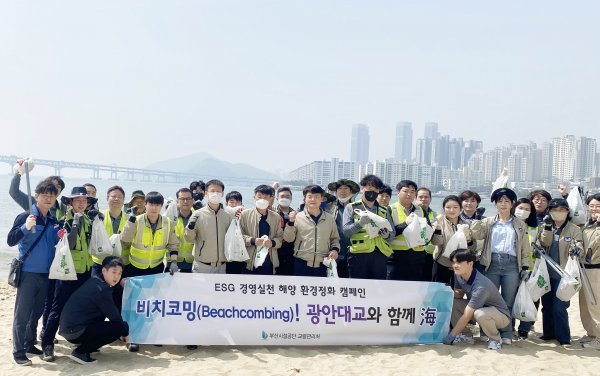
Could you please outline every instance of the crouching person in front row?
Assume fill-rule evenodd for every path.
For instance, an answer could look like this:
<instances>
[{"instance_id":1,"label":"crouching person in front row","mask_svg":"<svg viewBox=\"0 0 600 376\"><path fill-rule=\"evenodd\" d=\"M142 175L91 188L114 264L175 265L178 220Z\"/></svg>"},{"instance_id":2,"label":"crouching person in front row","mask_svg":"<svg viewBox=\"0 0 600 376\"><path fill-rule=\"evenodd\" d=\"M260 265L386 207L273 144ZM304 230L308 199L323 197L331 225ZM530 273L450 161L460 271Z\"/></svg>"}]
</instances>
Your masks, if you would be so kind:
<instances>
[{"instance_id":1,"label":"crouching person in front row","mask_svg":"<svg viewBox=\"0 0 600 376\"><path fill-rule=\"evenodd\" d=\"M69 357L80 364L88 364L95 363L95 359L91 358L90 353L98 351L101 347L120 338L127 344L129 331L127 322L123 321L119 311L112 298L112 289L121 279L124 266L121 259L110 255L102 261L101 275L96 275L85 282L69 299L64 307L61 315L59 333L70 342L80 345L74 349ZM106 317L111 321L105 321Z\"/></svg>"},{"instance_id":2,"label":"crouching person in front row","mask_svg":"<svg viewBox=\"0 0 600 376\"><path fill-rule=\"evenodd\" d=\"M465 249L459 249L451 253L450 258L454 272L454 285L455 293L451 317L452 329L442 342L448 345L464 342L474 344L473 336L462 334L469 322L473 319L478 323L481 329L489 338L488 349L495 350L501 349L502 343L499 329L505 328L511 324L511 315L505 302L495 285L486 277L473 267L477 256L472 252ZM467 299L462 299L466 293Z\"/></svg>"}]
</instances>

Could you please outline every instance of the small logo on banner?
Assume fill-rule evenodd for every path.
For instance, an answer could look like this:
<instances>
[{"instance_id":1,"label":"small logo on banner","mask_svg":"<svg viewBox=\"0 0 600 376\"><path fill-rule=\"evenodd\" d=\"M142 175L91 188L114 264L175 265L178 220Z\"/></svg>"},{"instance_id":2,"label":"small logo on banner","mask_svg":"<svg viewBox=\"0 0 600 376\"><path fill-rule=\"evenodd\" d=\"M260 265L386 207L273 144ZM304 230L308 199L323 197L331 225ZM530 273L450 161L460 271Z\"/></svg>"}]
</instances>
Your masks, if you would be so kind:
<instances>
[{"instance_id":1,"label":"small logo on banner","mask_svg":"<svg viewBox=\"0 0 600 376\"><path fill-rule=\"evenodd\" d=\"M262 331L261 337L263 340L267 340L268 338L268 334L264 331Z\"/></svg>"}]
</instances>

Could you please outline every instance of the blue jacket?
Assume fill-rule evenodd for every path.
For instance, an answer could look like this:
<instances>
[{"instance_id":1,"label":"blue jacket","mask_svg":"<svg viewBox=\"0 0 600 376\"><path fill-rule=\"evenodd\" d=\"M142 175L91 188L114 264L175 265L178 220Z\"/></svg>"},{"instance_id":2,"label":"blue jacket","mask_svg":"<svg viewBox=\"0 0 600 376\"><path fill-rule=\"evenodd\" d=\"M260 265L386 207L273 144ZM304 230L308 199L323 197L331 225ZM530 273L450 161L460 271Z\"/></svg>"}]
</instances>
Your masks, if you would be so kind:
<instances>
[{"instance_id":1,"label":"blue jacket","mask_svg":"<svg viewBox=\"0 0 600 376\"><path fill-rule=\"evenodd\" d=\"M29 211L23 212L16 217L14 224L7 237L7 242L10 247L14 246L18 244L19 254L21 260L25 253L37 238L41 235L45 225L49 226L38 243L30 253L23 265L22 270L26 272L39 273L48 273L55 254L55 246L58 242L58 232L60 227L55 217L50 214L46 217L42 217L37 206L32 205L32 214L37 216L36 229L36 233L32 233L26 229L25 224L27 218L30 214Z\"/></svg>"}]
</instances>

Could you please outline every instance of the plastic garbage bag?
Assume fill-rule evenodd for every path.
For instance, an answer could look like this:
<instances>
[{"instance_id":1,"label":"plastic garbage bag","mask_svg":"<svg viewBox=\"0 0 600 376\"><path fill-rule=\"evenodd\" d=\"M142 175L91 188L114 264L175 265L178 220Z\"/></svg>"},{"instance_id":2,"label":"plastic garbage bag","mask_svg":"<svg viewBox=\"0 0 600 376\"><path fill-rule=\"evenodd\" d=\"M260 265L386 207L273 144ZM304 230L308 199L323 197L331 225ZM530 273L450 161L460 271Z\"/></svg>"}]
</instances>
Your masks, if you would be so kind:
<instances>
[{"instance_id":1,"label":"plastic garbage bag","mask_svg":"<svg viewBox=\"0 0 600 376\"><path fill-rule=\"evenodd\" d=\"M177 204L175 200L169 197L166 202L166 205L165 210L163 215L170 219L173 223L177 223L178 213L178 209Z\"/></svg>"},{"instance_id":2,"label":"plastic garbage bag","mask_svg":"<svg viewBox=\"0 0 600 376\"><path fill-rule=\"evenodd\" d=\"M446 245L442 254L442 256L449 259L451 253L458 249L467 249L468 245L465 232L469 228L469 224L458 224L456 232L451 236Z\"/></svg>"},{"instance_id":3,"label":"plastic garbage bag","mask_svg":"<svg viewBox=\"0 0 600 376\"><path fill-rule=\"evenodd\" d=\"M32 159L30 158L25 158L27 159L22 159L17 161L17 162L13 167L13 172L18 173L23 176L26 173L25 168L25 162L29 163L28 164L28 172L32 171L34 167L34 163Z\"/></svg>"},{"instance_id":4,"label":"plastic garbage bag","mask_svg":"<svg viewBox=\"0 0 600 376\"><path fill-rule=\"evenodd\" d=\"M504 167L500 175L493 184L492 193L496 190L502 188L507 188L508 186L508 182L509 178L508 173L508 169Z\"/></svg>"},{"instance_id":5,"label":"plastic garbage bag","mask_svg":"<svg viewBox=\"0 0 600 376\"><path fill-rule=\"evenodd\" d=\"M227 261L234 261L241 262L246 261L250 258L245 245L245 241L240 228L238 219L234 218L231 222L225 235L224 244L224 250Z\"/></svg>"},{"instance_id":6,"label":"plastic garbage bag","mask_svg":"<svg viewBox=\"0 0 600 376\"><path fill-rule=\"evenodd\" d=\"M423 246L427 244L430 241L434 231L427 223L427 219L422 217L414 216L412 222L407 226L403 232L403 235L406 241L409 248L413 248Z\"/></svg>"},{"instance_id":7,"label":"plastic garbage bag","mask_svg":"<svg viewBox=\"0 0 600 376\"><path fill-rule=\"evenodd\" d=\"M92 223L92 230L90 242L88 248L88 252L93 256L103 260L104 258L113 254L113 247L110 241L103 222L97 216Z\"/></svg>"},{"instance_id":8,"label":"plastic garbage bag","mask_svg":"<svg viewBox=\"0 0 600 376\"><path fill-rule=\"evenodd\" d=\"M378 236L380 230L384 228L391 232L392 228L390 223L387 219L380 216L367 210L356 209L353 211L361 217L365 215L369 217L370 221L365 226L365 230L367 234L368 234L370 238L374 238Z\"/></svg>"},{"instance_id":9,"label":"plastic garbage bag","mask_svg":"<svg viewBox=\"0 0 600 376\"><path fill-rule=\"evenodd\" d=\"M67 235L64 235L55 248L56 250L54 258L49 271L49 279L66 280L77 280L76 270L74 264L68 242Z\"/></svg>"},{"instance_id":10,"label":"plastic garbage bag","mask_svg":"<svg viewBox=\"0 0 600 376\"><path fill-rule=\"evenodd\" d=\"M513 318L518 319L521 321L527 321L531 322L536 321L537 315L537 309L534 304L534 301L530 295L529 290L525 281L522 281L519 287L513 306L512 312Z\"/></svg>"},{"instance_id":11,"label":"plastic garbage bag","mask_svg":"<svg viewBox=\"0 0 600 376\"><path fill-rule=\"evenodd\" d=\"M110 236L109 240L111 244L113 249L113 253L112 253L114 256L121 257L122 253L121 236L120 234L114 234Z\"/></svg>"},{"instance_id":12,"label":"plastic garbage bag","mask_svg":"<svg viewBox=\"0 0 600 376\"><path fill-rule=\"evenodd\" d=\"M567 198L567 202L569 206L569 210L571 218L571 222L576 225L581 225L585 224L588 218L588 209L583 197L583 192L581 187L573 187L570 192Z\"/></svg>"},{"instance_id":13,"label":"plastic garbage bag","mask_svg":"<svg viewBox=\"0 0 600 376\"><path fill-rule=\"evenodd\" d=\"M263 245L256 250L254 263L254 267L255 269L263 265L264 261L265 261L268 254L268 249L267 247ZM270 239L265 235L261 237L262 239L266 240Z\"/></svg>"},{"instance_id":14,"label":"plastic garbage bag","mask_svg":"<svg viewBox=\"0 0 600 376\"><path fill-rule=\"evenodd\" d=\"M574 256L570 256L565 267L565 272L562 276L556 294L557 298L563 301L567 302L580 290L581 286L578 262Z\"/></svg>"},{"instance_id":15,"label":"plastic garbage bag","mask_svg":"<svg viewBox=\"0 0 600 376\"><path fill-rule=\"evenodd\" d=\"M529 290L530 295L534 302L538 300L551 289L550 284L550 279L546 261L544 258L537 258L534 264L534 267L530 276L526 283Z\"/></svg>"},{"instance_id":16,"label":"plastic garbage bag","mask_svg":"<svg viewBox=\"0 0 600 376\"><path fill-rule=\"evenodd\" d=\"M337 266L337 262L334 260L328 257L323 260L323 264L327 267L327 277L332 278L338 278Z\"/></svg>"}]
</instances>

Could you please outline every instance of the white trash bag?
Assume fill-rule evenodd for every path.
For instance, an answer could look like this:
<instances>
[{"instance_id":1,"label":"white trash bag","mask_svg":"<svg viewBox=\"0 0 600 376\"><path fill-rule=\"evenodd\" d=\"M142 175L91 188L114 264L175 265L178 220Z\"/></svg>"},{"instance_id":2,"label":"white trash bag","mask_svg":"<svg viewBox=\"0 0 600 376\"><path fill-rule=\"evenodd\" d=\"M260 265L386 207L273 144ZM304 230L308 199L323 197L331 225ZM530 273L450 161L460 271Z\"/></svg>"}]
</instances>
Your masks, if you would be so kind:
<instances>
[{"instance_id":1,"label":"white trash bag","mask_svg":"<svg viewBox=\"0 0 600 376\"><path fill-rule=\"evenodd\" d=\"M535 261L533 270L529 278L526 283L530 293L531 297L534 302L539 300L543 295L550 291L550 279L546 261L544 258L539 258Z\"/></svg>"},{"instance_id":2,"label":"white trash bag","mask_svg":"<svg viewBox=\"0 0 600 376\"><path fill-rule=\"evenodd\" d=\"M407 242L408 247L414 249L414 248L426 245L431 239L433 235L434 230L427 223L427 218L419 217L411 213L412 219L411 223L406 227L402 234Z\"/></svg>"},{"instance_id":3,"label":"white trash bag","mask_svg":"<svg viewBox=\"0 0 600 376\"><path fill-rule=\"evenodd\" d=\"M114 234L110 236L109 240L111 244L113 249L113 253L112 253L114 256L121 257L122 253L121 236L120 234Z\"/></svg>"},{"instance_id":4,"label":"white trash bag","mask_svg":"<svg viewBox=\"0 0 600 376\"><path fill-rule=\"evenodd\" d=\"M249 255L246 248L245 241L240 228L238 219L234 218L231 222L225 235L224 244L224 250L227 261L232 261L241 262L249 260Z\"/></svg>"},{"instance_id":5,"label":"white trash bag","mask_svg":"<svg viewBox=\"0 0 600 376\"><path fill-rule=\"evenodd\" d=\"M565 272L562 276L556 294L557 298L563 301L567 302L580 290L581 286L579 269L577 260L574 256L570 256L565 267Z\"/></svg>"},{"instance_id":6,"label":"white trash bag","mask_svg":"<svg viewBox=\"0 0 600 376\"><path fill-rule=\"evenodd\" d=\"M178 210L176 201L170 197L169 197L166 202L166 207L163 215L170 219L173 223L177 223L178 215Z\"/></svg>"},{"instance_id":7,"label":"white trash bag","mask_svg":"<svg viewBox=\"0 0 600 376\"><path fill-rule=\"evenodd\" d=\"M359 217L368 216L370 220L365 226L365 230L369 237L370 238L376 238L379 234L379 230L385 228L389 231L393 230L392 229L390 222L385 218L378 215L367 210L354 209L354 211Z\"/></svg>"},{"instance_id":8,"label":"white trash bag","mask_svg":"<svg viewBox=\"0 0 600 376\"><path fill-rule=\"evenodd\" d=\"M263 245L256 250L254 262L254 267L255 269L263 265L264 261L265 261L268 254L268 248ZM262 239L266 240L270 239L265 235L261 237Z\"/></svg>"},{"instance_id":9,"label":"white trash bag","mask_svg":"<svg viewBox=\"0 0 600 376\"><path fill-rule=\"evenodd\" d=\"M571 218L571 222L576 225L581 225L585 224L588 218L588 209L584 202L583 193L580 187L573 187L570 192L567 198L567 202L569 206L569 210Z\"/></svg>"},{"instance_id":10,"label":"white trash bag","mask_svg":"<svg viewBox=\"0 0 600 376\"><path fill-rule=\"evenodd\" d=\"M508 174L508 169L504 167L500 175L496 180L493 185L492 189L492 193L496 190L502 188L507 188L508 186L509 175Z\"/></svg>"},{"instance_id":11,"label":"white trash bag","mask_svg":"<svg viewBox=\"0 0 600 376\"><path fill-rule=\"evenodd\" d=\"M338 278L337 265L336 261L328 257L323 260L323 264L327 267L327 277L332 278Z\"/></svg>"},{"instance_id":12,"label":"white trash bag","mask_svg":"<svg viewBox=\"0 0 600 376\"><path fill-rule=\"evenodd\" d=\"M72 257L66 233L55 247L56 250L54 258L49 271L49 279L66 280L77 280L76 269Z\"/></svg>"},{"instance_id":13,"label":"white trash bag","mask_svg":"<svg viewBox=\"0 0 600 376\"><path fill-rule=\"evenodd\" d=\"M108 256L111 256L113 253L113 247L110 241L103 222L97 216L92 223L92 230L90 242L88 248L89 254L102 260Z\"/></svg>"},{"instance_id":14,"label":"white trash bag","mask_svg":"<svg viewBox=\"0 0 600 376\"><path fill-rule=\"evenodd\" d=\"M458 249L467 249L468 245L465 232L469 228L469 224L458 224L456 232L452 235L446 244L442 256L449 259L451 253Z\"/></svg>"},{"instance_id":15,"label":"white trash bag","mask_svg":"<svg viewBox=\"0 0 600 376\"><path fill-rule=\"evenodd\" d=\"M514 319L518 319L521 321L526 321L531 322L536 321L537 315L537 309L534 304L534 301L530 295L529 290L525 281L522 281L520 285L513 305L512 314Z\"/></svg>"}]
</instances>

